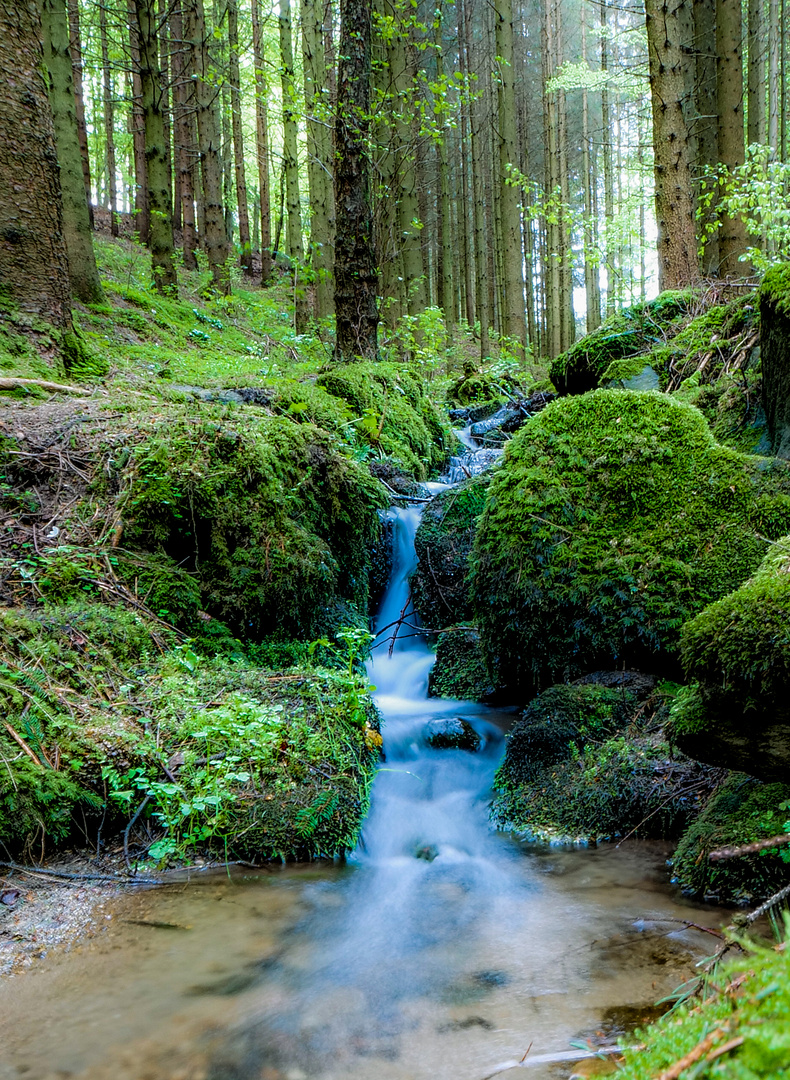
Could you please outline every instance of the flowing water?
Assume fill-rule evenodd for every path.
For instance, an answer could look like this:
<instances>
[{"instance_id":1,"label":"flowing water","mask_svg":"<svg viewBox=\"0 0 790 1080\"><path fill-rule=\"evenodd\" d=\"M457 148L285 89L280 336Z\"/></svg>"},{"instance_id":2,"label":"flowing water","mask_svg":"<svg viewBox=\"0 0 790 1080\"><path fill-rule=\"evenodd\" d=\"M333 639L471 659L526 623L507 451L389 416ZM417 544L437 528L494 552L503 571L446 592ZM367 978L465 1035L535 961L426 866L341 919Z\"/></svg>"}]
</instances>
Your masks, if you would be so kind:
<instances>
[{"instance_id":1,"label":"flowing water","mask_svg":"<svg viewBox=\"0 0 790 1080\"><path fill-rule=\"evenodd\" d=\"M480 1080L530 1051L528 1061L565 1051L579 1037L605 1044L690 975L711 941L683 920L719 925L724 912L702 914L674 897L666 883L665 846L636 843L572 851L530 849L491 831L486 815L490 788L510 716L473 704L426 697L432 654L408 613L390 651L391 628L381 635L369 671L383 717L386 760L378 774L360 848L347 866L309 866L215 877L135 896L110 912L108 931L69 955L41 961L33 971L0 987L0 1080L76 1077L91 1080ZM394 511L397 561L377 622L379 629L397 621L407 603L418 510ZM481 752L430 749L424 738L427 721L463 716L482 736ZM534 1078L569 1077L572 1064L536 1065L529 1071Z\"/></svg>"}]
</instances>

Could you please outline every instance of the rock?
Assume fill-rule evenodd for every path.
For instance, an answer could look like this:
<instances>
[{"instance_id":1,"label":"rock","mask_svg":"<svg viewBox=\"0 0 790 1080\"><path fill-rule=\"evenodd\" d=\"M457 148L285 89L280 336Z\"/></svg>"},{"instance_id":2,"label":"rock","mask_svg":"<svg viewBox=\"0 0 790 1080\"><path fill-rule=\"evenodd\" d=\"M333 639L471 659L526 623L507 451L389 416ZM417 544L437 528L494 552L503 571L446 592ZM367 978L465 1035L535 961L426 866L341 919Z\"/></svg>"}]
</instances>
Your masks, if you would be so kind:
<instances>
[{"instance_id":1,"label":"rock","mask_svg":"<svg viewBox=\"0 0 790 1080\"><path fill-rule=\"evenodd\" d=\"M484 448L468 452L463 455L451 457L447 475L447 479L450 484L456 485L471 477L478 476L491 468L501 459L503 451L498 448Z\"/></svg>"},{"instance_id":2,"label":"rock","mask_svg":"<svg viewBox=\"0 0 790 1080\"><path fill-rule=\"evenodd\" d=\"M763 381L763 398L773 453L784 458L790 458L790 265L773 266L766 274L760 292L761 342L761 357Z\"/></svg>"},{"instance_id":3,"label":"rock","mask_svg":"<svg viewBox=\"0 0 790 1080\"><path fill-rule=\"evenodd\" d=\"M790 778L790 536L774 545L755 575L739 589L708 607L684 626L681 639L681 653L686 673L693 683L680 694L672 713L673 740L687 754L712 764L748 773L767 781L784 781Z\"/></svg>"},{"instance_id":4,"label":"rock","mask_svg":"<svg viewBox=\"0 0 790 1080\"><path fill-rule=\"evenodd\" d=\"M473 541L476 521L483 509L488 485L488 476L480 476L466 481L451 490L441 492L427 504L414 541L419 562L411 580L414 605L424 625L436 629L464 622L470 615L468 592L468 560Z\"/></svg>"},{"instance_id":5,"label":"rock","mask_svg":"<svg viewBox=\"0 0 790 1080\"><path fill-rule=\"evenodd\" d=\"M471 629L453 629L438 636L435 666L430 671L428 692L429 696L483 702L490 701L496 692L485 664L485 660L478 631Z\"/></svg>"},{"instance_id":6,"label":"rock","mask_svg":"<svg viewBox=\"0 0 790 1080\"><path fill-rule=\"evenodd\" d=\"M743 583L755 571L771 542L790 532L790 465L745 455L716 443L702 414L692 406L662 394L599 390L553 402L509 441L503 461L492 474L484 512L477 523L471 575L471 606L498 688L531 695L542 687L604 667L625 667L676 677L679 672L678 648L681 623Z\"/></svg>"},{"instance_id":7,"label":"rock","mask_svg":"<svg viewBox=\"0 0 790 1080\"><path fill-rule=\"evenodd\" d=\"M470 723L461 717L453 718L439 718L428 722L425 728L425 742L434 749L456 749L477 752L483 746L483 739Z\"/></svg>"},{"instance_id":8,"label":"rock","mask_svg":"<svg viewBox=\"0 0 790 1080\"><path fill-rule=\"evenodd\" d=\"M470 434L475 438L479 439L494 430L502 427L504 423L517 417L519 414L517 410L502 408L488 418L472 424L470 428Z\"/></svg>"}]
</instances>

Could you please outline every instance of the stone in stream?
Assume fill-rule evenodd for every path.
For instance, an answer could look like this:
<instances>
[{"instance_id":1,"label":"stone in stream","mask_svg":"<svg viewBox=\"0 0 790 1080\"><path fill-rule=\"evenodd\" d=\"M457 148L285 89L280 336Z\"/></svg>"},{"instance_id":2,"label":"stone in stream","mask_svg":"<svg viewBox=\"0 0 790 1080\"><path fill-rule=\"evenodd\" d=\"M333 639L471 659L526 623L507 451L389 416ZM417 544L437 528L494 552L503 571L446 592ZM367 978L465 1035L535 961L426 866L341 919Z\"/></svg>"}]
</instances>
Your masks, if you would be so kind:
<instances>
[{"instance_id":1,"label":"stone in stream","mask_svg":"<svg viewBox=\"0 0 790 1080\"><path fill-rule=\"evenodd\" d=\"M475 752L481 749L484 740L469 722L459 717L439 718L428 722L425 729L425 739L429 746L435 749L457 749Z\"/></svg>"}]
</instances>

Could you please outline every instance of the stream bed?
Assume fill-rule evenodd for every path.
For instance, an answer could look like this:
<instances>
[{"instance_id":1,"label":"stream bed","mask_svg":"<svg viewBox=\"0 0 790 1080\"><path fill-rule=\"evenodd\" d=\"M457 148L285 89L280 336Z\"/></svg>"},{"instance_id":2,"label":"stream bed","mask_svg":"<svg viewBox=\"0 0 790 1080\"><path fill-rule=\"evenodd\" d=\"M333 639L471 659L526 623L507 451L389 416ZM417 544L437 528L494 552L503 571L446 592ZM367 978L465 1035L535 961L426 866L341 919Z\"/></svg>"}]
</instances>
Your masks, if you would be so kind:
<instances>
[{"instance_id":1,"label":"stream bed","mask_svg":"<svg viewBox=\"0 0 790 1080\"><path fill-rule=\"evenodd\" d=\"M381 634L369 671L383 719L386 757L374 785L371 808L358 849L346 865L318 864L208 875L122 898L108 912L107 931L67 954L43 959L33 971L0 984L0 1080L322 1080L482 1080L509 1063L568 1051L573 1039L605 1045L651 1014L656 1001L693 975L695 962L715 949L715 939L687 925L689 921L719 927L727 913L686 903L668 886L667 845L633 841L586 850L535 849L492 831L487 816L490 787L512 716L476 704L427 698L427 680L433 656L425 640L404 625L392 644L391 629ZM395 511L396 565L376 626L396 623L407 604L419 510ZM426 723L464 719L481 738L479 752L433 748L425 742ZM557 1062L498 1072L500 1076L569 1077L575 1065Z\"/></svg>"}]
</instances>

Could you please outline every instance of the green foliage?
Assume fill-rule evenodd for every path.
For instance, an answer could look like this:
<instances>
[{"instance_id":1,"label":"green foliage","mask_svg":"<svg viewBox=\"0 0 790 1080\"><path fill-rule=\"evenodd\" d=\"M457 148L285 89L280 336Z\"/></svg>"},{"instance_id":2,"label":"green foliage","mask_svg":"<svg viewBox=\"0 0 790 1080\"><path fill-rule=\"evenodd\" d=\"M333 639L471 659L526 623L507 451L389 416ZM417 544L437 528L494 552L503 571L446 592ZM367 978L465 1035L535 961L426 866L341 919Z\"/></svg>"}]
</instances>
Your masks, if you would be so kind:
<instances>
[{"instance_id":1,"label":"green foliage","mask_svg":"<svg viewBox=\"0 0 790 1080\"><path fill-rule=\"evenodd\" d=\"M61 344L61 355L66 372L71 378L85 380L103 378L109 370L109 364L104 359L93 352L79 335L73 332L67 332L62 335Z\"/></svg>"},{"instance_id":2,"label":"green foliage","mask_svg":"<svg viewBox=\"0 0 790 1080\"><path fill-rule=\"evenodd\" d=\"M524 426L507 447L503 465L495 471L485 512L479 523L473 557L472 602L486 649L494 661L499 685L540 688L559 678L621 663L644 670L673 668L682 622L741 584L758 566L770 541L782 535L790 521L790 469L783 463L745 456L715 443L699 411L660 394L601 391L555 402Z\"/></svg>"},{"instance_id":3,"label":"green foliage","mask_svg":"<svg viewBox=\"0 0 790 1080\"><path fill-rule=\"evenodd\" d=\"M787 865L771 850L740 858L711 862L707 858L711 851L724 847L739 846L775 836L782 832L786 815L779 809L790 798L790 787L782 784L765 784L739 773L733 773L711 798L700 815L685 832L673 857L673 877L685 892L698 896L713 896L721 903L743 903L765 898L787 883Z\"/></svg>"},{"instance_id":4,"label":"green foliage","mask_svg":"<svg viewBox=\"0 0 790 1080\"><path fill-rule=\"evenodd\" d=\"M743 958L717 966L702 994L702 1001L690 1000L649 1027L634 1033L634 1041L644 1049L625 1050L625 1066L617 1073L619 1080L652 1080L673 1066L708 1038L709 1050L681 1075L690 1080L780 1080L790 1075L790 1039L790 952L785 943L775 948L744 942L746 954ZM731 1048L721 1055L715 1052L728 1044Z\"/></svg>"},{"instance_id":5,"label":"green foliage","mask_svg":"<svg viewBox=\"0 0 790 1080\"><path fill-rule=\"evenodd\" d=\"M309 425L296 425L285 419L263 418L246 424L179 419L162 424L134 449L128 471L129 482L121 498L127 546L160 553L189 570L200 584L203 609L226 624L238 636L257 641L277 631L308 639L330 631L344 622L357 621L366 609L370 550L381 526L376 511L385 502L380 486L362 468L340 453L330 435Z\"/></svg>"},{"instance_id":6,"label":"green foliage","mask_svg":"<svg viewBox=\"0 0 790 1080\"><path fill-rule=\"evenodd\" d=\"M415 608L426 626L435 630L470 618L468 563L477 520L484 507L490 479L489 474L481 474L435 496L425 508L415 539L415 549L419 563L411 579L412 596Z\"/></svg>"},{"instance_id":7,"label":"green foliage","mask_svg":"<svg viewBox=\"0 0 790 1080\"><path fill-rule=\"evenodd\" d=\"M784 316L790 319L790 263L785 263L769 268L763 279L760 290L760 297L770 302Z\"/></svg>"},{"instance_id":8,"label":"green foliage","mask_svg":"<svg viewBox=\"0 0 790 1080\"><path fill-rule=\"evenodd\" d=\"M582 338L552 362L549 373L551 380L561 394L580 394L597 387L602 377L615 378L613 374L606 374L613 362L648 352L672 333L673 324L678 324L688 312L692 299L691 292L668 291L661 294L653 301L624 309L609 318L596 330Z\"/></svg>"},{"instance_id":9,"label":"green foliage","mask_svg":"<svg viewBox=\"0 0 790 1080\"><path fill-rule=\"evenodd\" d=\"M592 684L552 686L537 697L511 729L505 758L495 778L494 818L504 827L513 828L539 839L598 841L636 830L642 837L677 837L696 807L694 797L683 790L697 766L671 762L668 744L653 730L666 711L661 694L642 704L638 695L629 690Z\"/></svg>"},{"instance_id":10,"label":"green foliage","mask_svg":"<svg viewBox=\"0 0 790 1080\"><path fill-rule=\"evenodd\" d=\"M390 457L418 479L424 480L447 460L451 444L451 433L449 427L426 393L420 377L401 364L380 362L342 364L319 376L318 385L347 404L356 418L362 434L380 456Z\"/></svg>"},{"instance_id":11,"label":"green foliage","mask_svg":"<svg viewBox=\"0 0 790 1080\"><path fill-rule=\"evenodd\" d=\"M485 657L477 630L454 628L437 638L436 661L429 675L429 696L486 702L494 696L495 690L485 662Z\"/></svg>"}]
</instances>

